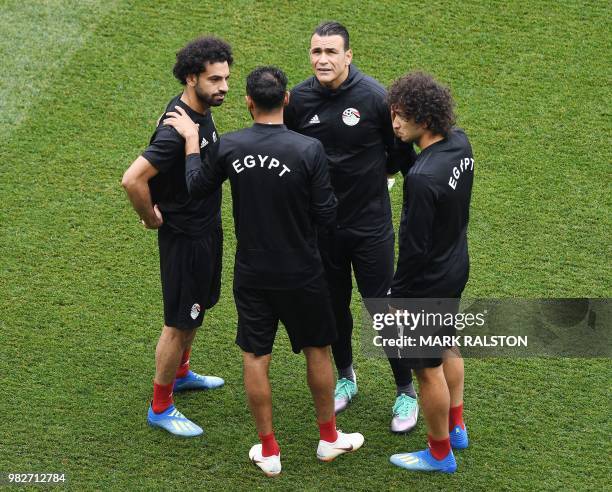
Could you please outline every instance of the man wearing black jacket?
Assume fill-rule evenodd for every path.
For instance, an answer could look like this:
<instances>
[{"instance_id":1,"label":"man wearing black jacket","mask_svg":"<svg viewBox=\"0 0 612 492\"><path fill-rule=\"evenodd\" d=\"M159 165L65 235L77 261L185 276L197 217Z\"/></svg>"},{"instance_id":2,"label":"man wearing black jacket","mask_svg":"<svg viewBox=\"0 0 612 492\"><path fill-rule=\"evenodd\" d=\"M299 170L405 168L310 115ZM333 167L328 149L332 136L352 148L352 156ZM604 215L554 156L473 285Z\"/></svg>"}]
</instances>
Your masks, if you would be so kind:
<instances>
[{"instance_id":1,"label":"man wearing black jacket","mask_svg":"<svg viewBox=\"0 0 612 492\"><path fill-rule=\"evenodd\" d=\"M415 143L422 150L411 169L404 169L404 199L399 236L399 257L391 291L391 306L398 307L403 302L399 299L426 298L445 299L444 304L451 304L452 314L456 313L459 299L468 279L469 265L467 234L474 165L472 150L466 134L454 126L453 101L449 90L424 73L416 72L402 77L393 84L389 92L389 101L393 114L393 128L402 141ZM391 457L391 462L398 466L412 470L452 473L457 469L452 450L468 448L468 437L463 418L464 365L458 349L445 350L438 358L421 358L405 359L415 371L419 382L421 402L428 428L428 449L419 452L398 454Z\"/></svg>"},{"instance_id":2,"label":"man wearing black jacket","mask_svg":"<svg viewBox=\"0 0 612 492\"><path fill-rule=\"evenodd\" d=\"M237 248L235 260L234 293L238 316L237 343L243 351L244 383L261 442L250 449L249 457L268 477L281 473L280 449L273 433L271 391L268 374L272 348L279 320L285 325L294 353L304 351L307 363L307 378L315 405L320 435L317 456L321 461L330 461L341 454L359 449L364 440L362 434L345 434L336 430L333 397L334 382L329 346L336 338L335 325L321 259L317 246L316 226L328 227L335 222L337 202L330 184L326 154L320 141L289 131L283 124L283 108L288 98L285 73L274 67L259 67L247 77L247 105L256 123L250 128L224 135L217 150L202 163L198 151L197 128L181 107L164 122L175 127L186 139L186 181L191 197L204 197L215 192L227 178L231 183Z\"/></svg>"},{"instance_id":3,"label":"man wearing black jacket","mask_svg":"<svg viewBox=\"0 0 612 492\"><path fill-rule=\"evenodd\" d=\"M348 33L345 27L336 22L324 22L316 28L311 38L310 59L315 75L292 88L290 101L285 111L285 120L288 128L320 140L328 153L331 182L339 201L337 225L334 229L320 235L319 244L330 288L338 332L338 341L332 346L338 377L335 393L335 412L343 411L358 391L354 372L351 342L353 323L350 307L352 288L351 266L356 277L358 289L364 299L385 297L391 285L394 262L394 235L386 175L396 174L400 165L407 167L414 161L415 155L411 144L402 146L394 136L389 110L385 100L386 91L376 80L363 74L353 65ZM401 359L389 358L397 389L390 430L401 433L408 432L416 425L418 407L410 369L403 366Z\"/></svg>"}]
</instances>

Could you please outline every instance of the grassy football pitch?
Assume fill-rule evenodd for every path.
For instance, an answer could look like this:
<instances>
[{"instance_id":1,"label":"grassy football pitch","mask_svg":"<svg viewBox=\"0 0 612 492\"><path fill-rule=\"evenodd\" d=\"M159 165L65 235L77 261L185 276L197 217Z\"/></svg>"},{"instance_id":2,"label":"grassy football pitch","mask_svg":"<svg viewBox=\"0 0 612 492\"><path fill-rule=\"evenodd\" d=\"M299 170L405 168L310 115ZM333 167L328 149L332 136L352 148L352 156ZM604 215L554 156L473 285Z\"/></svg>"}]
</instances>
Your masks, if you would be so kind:
<instances>
[{"instance_id":1,"label":"grassy football pitch","mask_svg":"<svg viewBox=\"0 0 612 492\"><path fill-rule=\"evenodd\" d=\"M205 437L183 441L147 427L145 418L152 387L154 351L162 320L156 235L141 228L120 186L121 174L145 146L167 101L182 89L171 74L175 51L200 33L213 32L233 44L235 58L228 101L213 113L220 133L251 124L243 102L245 75L258 64L275 64L286 70L292 86L310 74L307 52L311 30L322 19L337 19L348 26L356 65L385 84L411 69L425 69L452 87L460 123L471 139L477 164L470 222L471 278L465 295L473 297L610 297L611 40L612 9L607 1L421 1L299 2L295 1L149 2L142 0L0 0L0 142L0 472L65 472L71 489L250 490L387 490L604 489L610 486L612 366L609 359L471 359L466 361L466 417L473 446L458 455L458 472L451 476L414 475L388 464L391 453L421 449L427 437L423 420L412 434L398 438L387 431L395 390L387 361L362 356L355 334L360 391L352 408L338 418L340 428L365 434L365 448L330 464L319 464L314 454L318 436L302 358L291 353L286 335L280 329L271 370L277 435L283 451L283 474L272 482L250 464L246 454L257 438L242 388L240 353L234 343L236 315L231 292L234 240L229 188L224 184L225 241L222 301L208 314L194 345L193 369L225 377L227 386L218 391L177 396L179 409L205 428ZM401 178L391 192L396 222L401 204Z\"/></svg>"}]
</instances>

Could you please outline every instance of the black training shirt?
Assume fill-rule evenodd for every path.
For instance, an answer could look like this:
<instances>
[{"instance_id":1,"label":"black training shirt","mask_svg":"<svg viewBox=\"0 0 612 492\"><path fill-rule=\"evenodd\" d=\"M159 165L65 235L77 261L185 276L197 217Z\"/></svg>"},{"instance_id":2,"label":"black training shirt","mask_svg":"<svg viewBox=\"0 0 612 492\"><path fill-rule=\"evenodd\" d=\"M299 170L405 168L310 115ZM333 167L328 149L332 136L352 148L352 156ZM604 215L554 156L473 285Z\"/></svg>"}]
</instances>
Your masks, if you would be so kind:
<instances>
[{"instance_id":1,"label":"black training shirt","mask_svg":"<svg viewBox=\"0 0 612 492\"><path fill-rule=\"evenodd\" d=\"M446 138L427 147L420 153L414 165L408 170L404 178L404 194L399 236L399 254L397 267L392 286L392 297L450 297L458 295L464 288L469 276L469 261L467 239L470 200L473 180L474 159L469 141L463 130L454 127Z\"/></svg>"},{"instance_id":2,"label":"black training shirt","mask_svg":"<svg viewBox=\"0 0 612 492\"><path fill-rule=\"evenodd\" d=\"M329 158L331 182L339 201L338 210L338 226L343 227L356 227L364 229L379 230L391 226L391 210L386 175L396 173L400 167L408 167L414 162L415 154L412 145L403 144L394 136L389 109L386 103L386 92L382 85L374 79L362 73L351 64L347 80L335 91L322 86L314 76L302 82L292 89L289 105L285 109L285 120L288 128L321 141Z\"/></svg>"},{"instance_id":3,"label":"black training shirt","mask_svg":"<svg viewBox=\"0 0 612 492\"><path fill-rule=\"evenodd\" d=\"M184 108L193 121L199 125L199 134L202 159L213 148L218 147L218 137L210 111L205 114L197 113L180 100L180 94L170 101L159 121L148 148L141 154L160 172L148 181L153 203L158 204L164 220L164 226L175 232L195 237L205 235L211 227L218 226L221 222L220 208L221 202L221 190L219 189L205 199L195 199L190 197L185 182L185 141L172 126L162 125L168 111L176 111L175 106Z\"/></svg>"},{"instance_id":4,"label":"black training shirt","mask_svg":"<svg viewBox=\"0 0 612 492\"><path fill-rule=\"evenodd\" d=\"M283 125L265 125L256 123L250 128L223 135L216 153L211 153L203 164L197 154L189 154L186 163L186 182L191 195L195 197L205 196L218 188L224 180L229 178L232 190L233 208L237 246L235 261L234 285L256 288L278 289L302 286L323 273L322 263L317 245L316 225L329 226L334 223L337 204L329 179L327 158L320 142L289 130Z\"/></svg>"}]
</instances>

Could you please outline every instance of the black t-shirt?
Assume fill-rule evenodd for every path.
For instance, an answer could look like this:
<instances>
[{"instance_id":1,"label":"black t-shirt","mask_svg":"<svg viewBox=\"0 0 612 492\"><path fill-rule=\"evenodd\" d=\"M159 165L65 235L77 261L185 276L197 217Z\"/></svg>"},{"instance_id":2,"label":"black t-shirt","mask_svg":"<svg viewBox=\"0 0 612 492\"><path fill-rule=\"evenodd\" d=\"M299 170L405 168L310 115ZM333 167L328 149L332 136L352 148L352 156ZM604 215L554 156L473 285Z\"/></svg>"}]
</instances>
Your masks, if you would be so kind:
<instances>
[{"instance_id":1,"label":"black t-shirt","mask_svg":"<svg viewBox=\"0 0 612 492\"><path fill-rule=\"evenodd\" d=\"M461 292L467 283L469 272L467 233L474 164L472 148L464 131L454 127L446 138L431 145L423 150L412 167L407 170L404 179L404 197L399 235L399 254L397 267L392 286L392 297L451 297Z\"/></svg>"},{"instance_id":2,"label":"black t-shirt","mask_svg":"<svg viewBox=\"0 0 612 492\"><path fill-rule=\"evenodd\" d=\"M337 225L373 231L385 230L391 227L391 210L386 175L395 173L402 167L408 167L414 162L415 154L412 145L402 144L394 135L389 109L386 102L386 92L382 85L374 79L361 73L355 66L351 65L347 79L337 90L333 91L321 85L315 77L311 77L292 89L289 105L285 109L285 121L288 128L321 141L329 158L331 182L339 201Z\"/></svg>"},{"instance_id":3,"label":"black t-shirt","mask_svg":"<svg viewBox=\"0 0 612 492\"><path fill-rule=\"evenodd\" d=\"M164 227L176 233L188 235L194 237L205 235L211 228L220 225L221 190L219 189L205 199L195 199L189 196L185 181L185 141L172 126L163 125L163 121L168 111L176 111L175 106L183 107L195 123L199 124L200 151L202 159L211 150L218 146L218 137L210 110L205 114L197 113L180 100L180 94L170 101L162 116L146 150L141 154L160 172L149 181L153 204L158 204L164 220Z\"/></svg>"},{"instance_id":4,"label":"black t-shirt","mask_svg":"<svg viewBox=\"0 0 612 492\"><path fill-rule=\"evenodd\" d=\"M256 123L250 128L223 135L216 153L211 153L203 164L196 154L191 154L186 161L187 172L186 177L187 185L192 196L204 196L216 190L224 180L229 178L232 190L233 208L237 246L235 262L234 285L256 288L277 289L302 286L323 273L322 263L317 244L316 225L328 227L334 224L337 202L330 183L327 158L320 141L289 131L284 125L265 125Z\"/></svg>"}]
</instances>

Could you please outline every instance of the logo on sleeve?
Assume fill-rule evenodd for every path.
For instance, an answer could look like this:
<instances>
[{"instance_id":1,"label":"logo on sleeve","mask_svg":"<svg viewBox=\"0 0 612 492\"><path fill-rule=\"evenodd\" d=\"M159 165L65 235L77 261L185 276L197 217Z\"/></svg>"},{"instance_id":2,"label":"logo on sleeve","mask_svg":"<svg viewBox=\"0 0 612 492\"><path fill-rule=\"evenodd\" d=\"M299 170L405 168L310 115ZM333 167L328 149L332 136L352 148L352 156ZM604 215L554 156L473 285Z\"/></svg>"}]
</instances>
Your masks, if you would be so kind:
<instances>
[{"instance_id":1,"label":"logo on sleeve","mask_svg":"<svg viewBox=\"0 0 612 492\"><path fill-rule=\"evenodd\" d=\"M200 147L201 149L205 147L210 143L203 137L201 142Z\"/></svg>"},{"instance_id":2,"label":"logo on sleeve","mask_svg":"<svg viewBox=\"0 0 612 492\"><path fill-rule=\"evenodd\" d=\"M190 314L191 318L195 320L199 315L201 311L201 308L199 304L197 303L195 303L191 308L191 310Z\"/></svg>"},{"instance_id":3,"label":"logo on sleeve","mask_svg":"<svg viewBox=\"0 0 612 492\"><path fill-rule=\"evenodd\" d=\"M343 111L342 115L342 119L344 123L348 126L354 126L358 124L360 120L360 113L357 109L353 108L348 108Z\"/></svg>"},{"instance_id":4,"label":"logo on sleeve","mask_svg":"<svg viewBox=\"0 0 612 492\"><path fill-rule=\"evenodd\" d=\"M213 131L212 137L213 141L213 143L216 143L218 138L216 132L217 131Z\"/></svg>"},{"instance_id":5,"label":"logo on sleeve","mask_svg":"<svg viewBox=\"0 0 612 492\"><path fill-rule=\"evenodd\" d=\"M317 114L316 114L309 120L309 124L319 124L320 122L320 120Z\"/></svg>"},{"instance_id":6,"label":"logo on sleeve","mask_svg":"<svg viewBox=\"0 0 612 492\"><path fill-rule=\"evenodd\" d=\"M464 172L468 170L473 171L474 167L474 159L472 158L466 157L460 160L460 164L452 168L452 174L449 178L448 185L454 190L456 190L457 184L460 178Z\"/></svg>"}]
</instances>

